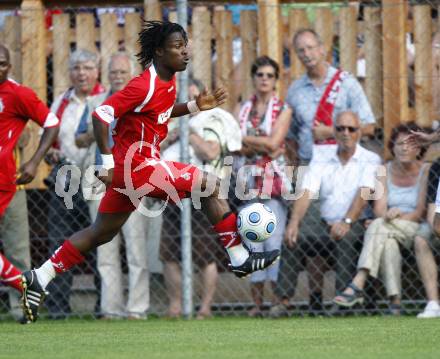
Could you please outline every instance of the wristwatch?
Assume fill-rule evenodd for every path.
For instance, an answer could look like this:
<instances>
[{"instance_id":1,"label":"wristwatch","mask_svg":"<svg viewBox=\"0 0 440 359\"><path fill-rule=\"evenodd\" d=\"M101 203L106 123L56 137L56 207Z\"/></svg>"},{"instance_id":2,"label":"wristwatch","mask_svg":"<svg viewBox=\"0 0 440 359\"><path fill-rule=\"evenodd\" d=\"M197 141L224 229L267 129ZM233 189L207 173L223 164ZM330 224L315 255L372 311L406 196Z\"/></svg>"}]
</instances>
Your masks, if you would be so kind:
<instances>
[{"instance_id":1,"label":"wristwatch","mask_svg":"<svg viewBox=\"0 0 440 359\"><path fill-rule=\"evenodd\" d=\"M346 217L346 218L343 219L343 222L349 225L352 225L353 222L351 218Z\"/></svg>"}]
</instances>

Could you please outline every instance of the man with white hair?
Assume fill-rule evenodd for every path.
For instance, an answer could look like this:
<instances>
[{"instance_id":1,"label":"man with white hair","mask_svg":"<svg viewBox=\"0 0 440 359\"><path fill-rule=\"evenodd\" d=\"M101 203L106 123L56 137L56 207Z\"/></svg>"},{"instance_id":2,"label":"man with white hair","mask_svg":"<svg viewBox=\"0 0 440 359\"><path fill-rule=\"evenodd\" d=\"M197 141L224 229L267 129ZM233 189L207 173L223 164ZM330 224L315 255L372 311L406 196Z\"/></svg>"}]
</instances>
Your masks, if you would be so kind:
<instances>
[{"instance_id":1,"label":"man with white hair","mask_svg":"<svg viewBox=\"0 0 440 359\"><path fill-rule=\"evenodd\" d=\"M364 234L365 209L370 192L376 190L376 174L381 161L378 155L362 147L359 143L361 135L361 122L357 114L351 111L344 111L337 115L333 128L336 146L316 146L312 159L302 179L296 184L302 195L292 203L290 219L285 232L285 242L290 251L289 256L282 258L281 266L289 268L290 272L284 271L285 276L279 277L276 292L280 302L275 309L270 310L275 318L286 314L289 300L293 295L303 256L307 257L306 266L309 276L310 293L315 293L315 298L311 298L311 314L321 314L323 310L322 293L324 274L327 268L333 263L336 274L336 290L342 290L356 271L356 261L359 254L357 247ZM312 201L317 195L319 200L319 215L315 226L310 227L303 221L311 205Z\"/></svg>"},{"instance_id":2,"label":"man with white hair","mask_svg":"<svg viewBox=\"0 0 440 359\"><path fill-rule=\"evenodd\" d=\"M60 130L58 138L58 148L49 150L46 160L53 165L58 165L68 162L81 168L87 154L87 149L78 147L75 142L75 134L86 105L88 97L104 92L104 88L98 83L99 69L99 57L96 53L86 50L78 49L69 56L69 74L71 86L54 100L50 110L61 120ZM63 198L56 195L53 181L50 189L48 233L50 245L50 250L56 249L63 240L73 233L89 224L89 216L88 207L83 198L81 191L73 196L73 209L67 210ZM56 318L64 317L70 312L69 299L73 276L70 274L61 280L54 281L48 289L51 295L46 303L51 317ZM71 171L70 183L80 178L72 178L76 174ZM65 181L65 188L69 188L67 175Z\"/></svg>"},{"instance_id":3,"label":"man with white hair","mask_svg":"<svg viewBox=\"0 0 440 359\"><path fill-rule=\"evenodd\" d=\"M149 273L147 263L147 225L154 225L153 219L146 218L136 210L122 227L122 232L125 243L129 278L128 283L128 298L125 305L124 296L123 274L121 266L121 253L120 248L121 238L119 234L110 242L97 249L97 266L101 279L101 313L103 319L120 319L124 317L131 319L146 319L146 312L149 307ZM92 113L96 107L100 106L108 97L122 89L134 75L135 66L131 56L124 52L117 52L111 56L109 62L108 77L110 85L109 91L92 97L87 101L87 105L76 133L76 143L79 148L88 148L89 157L87 163L101 165L102 161L101 154L97 148L93 132ZM96 218L100 201L96 198L88 197L93 194L87 189L93 187L86 184L87 179L83 179L83 193L88 202L91 218L93 222ZM109 143L114 144L111 133L116 125L116 120L109 128Z\"/></svg>"}]
</instances>

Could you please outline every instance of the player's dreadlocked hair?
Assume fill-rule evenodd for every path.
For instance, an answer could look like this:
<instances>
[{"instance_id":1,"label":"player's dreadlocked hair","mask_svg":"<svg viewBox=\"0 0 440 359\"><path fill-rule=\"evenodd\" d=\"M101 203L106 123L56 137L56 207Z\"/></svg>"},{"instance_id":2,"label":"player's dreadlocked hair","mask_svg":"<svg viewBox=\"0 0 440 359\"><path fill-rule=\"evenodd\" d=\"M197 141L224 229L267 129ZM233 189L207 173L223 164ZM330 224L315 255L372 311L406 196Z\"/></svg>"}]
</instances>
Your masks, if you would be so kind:
<instances>
[{"instance_id":1,"label":"player's dreadlocked hair","mask_svg":"<svg viewBox=\"0 0 440 359\"><path fill-rule=\"evenodd\" d=\"M136 56L144 70L153 60L155 49L163 47L164 43L170 34L177 32L181 33L186 44L188 40L186 32L180 24L165 21L144 21L142 29L139 34L139 42L141 50Z\"/></svg>"}]
</instances>

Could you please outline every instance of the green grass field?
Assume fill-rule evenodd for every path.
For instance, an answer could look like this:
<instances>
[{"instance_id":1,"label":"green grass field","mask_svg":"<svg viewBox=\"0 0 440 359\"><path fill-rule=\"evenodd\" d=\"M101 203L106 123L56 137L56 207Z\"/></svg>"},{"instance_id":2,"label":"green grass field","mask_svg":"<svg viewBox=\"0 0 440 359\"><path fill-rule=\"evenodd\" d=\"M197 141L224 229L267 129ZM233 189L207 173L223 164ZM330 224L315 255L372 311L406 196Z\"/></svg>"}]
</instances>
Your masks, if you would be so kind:
<instances>
[{"instance_id":1,"label":"green grass field","mask_svg":"<svg viewBox=\"0 0 440 359\"><path fill-rule=\"evenodd\" d=\"M61 359L76 358L132 359L139 358L188 358L192 359L233 358L345 359L381 358L392 359L415 359L440 358L440 320L418 320L413 317L392 318L376 317L358 317L356 318L317 318L309 319L301 318L277 320L238 318L216 318L204 321L169 321L161 319L153 319L142 322L123 321L111 322L80 320L58 321L41 321L31 325L23 326L10 322L0 322L0 358L16 359L20 358L33 359L57 358Z\"/></svg>"}]
</instances>

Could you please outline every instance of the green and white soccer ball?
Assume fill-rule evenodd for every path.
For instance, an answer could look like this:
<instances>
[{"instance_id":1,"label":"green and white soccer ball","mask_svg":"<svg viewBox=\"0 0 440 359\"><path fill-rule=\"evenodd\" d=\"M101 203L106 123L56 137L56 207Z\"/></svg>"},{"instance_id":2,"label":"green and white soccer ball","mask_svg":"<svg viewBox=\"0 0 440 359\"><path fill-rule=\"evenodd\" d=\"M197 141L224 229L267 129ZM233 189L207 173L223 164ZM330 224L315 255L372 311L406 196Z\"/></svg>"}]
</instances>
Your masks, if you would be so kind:
<instances>
[{"instance_id":1,"label":"green and white soccer ball","mask_svg":"<svg viewBox=\"0 0 440 359\"><path fill-rule=\"evenodd\" d=\"M243 208L239 213L237 219L237 223L238 231L242 238L254 242L262 242L268 239L274 232L276 228L277 222L276 216L271 208L261 203L253 203Z\"/></svg>"}]
</instances>

